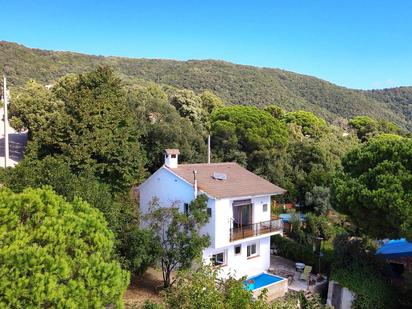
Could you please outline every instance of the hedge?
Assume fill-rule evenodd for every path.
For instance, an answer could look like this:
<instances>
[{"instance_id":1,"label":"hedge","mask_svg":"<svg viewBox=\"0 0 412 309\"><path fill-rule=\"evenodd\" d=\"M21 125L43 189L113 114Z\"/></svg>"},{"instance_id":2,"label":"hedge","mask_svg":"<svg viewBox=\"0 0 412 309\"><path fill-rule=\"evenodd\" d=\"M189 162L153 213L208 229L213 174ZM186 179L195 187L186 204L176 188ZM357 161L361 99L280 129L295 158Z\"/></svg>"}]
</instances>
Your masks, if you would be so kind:
<instances>
[{"instance_id":1,"label":"hedge","mask_svg":"<svg viewBox=\"0 0 412 309\"><path fill-rule=\"evenodd\" d=\"M291 260L295 262L301 262L307 265L313 266L313 271L318 273L318 256L314 254L311 247L302 245L293 240L289 238L278 235L274 235L271 239L271 243L275 246L277 250L277 254L283 257ZM329 263L322 257L321 264L321 269L322 273L328 273L330 269Z\"/></svg>"},{"instance_id":2,"label":"hedge","mask_svg":"<svg viewBox=\"0 0 412 309\"><path fill-rule=\"evenodd\" d=\"M352 308L357 309L381 309L398 308L398 298L396 293L387 281L374 269L370 267L360 266L355 264L348 268L333 268L331 278L333 280L344 286L356 294L355 299L352 305Z\"/></svg>"}]
</instances>

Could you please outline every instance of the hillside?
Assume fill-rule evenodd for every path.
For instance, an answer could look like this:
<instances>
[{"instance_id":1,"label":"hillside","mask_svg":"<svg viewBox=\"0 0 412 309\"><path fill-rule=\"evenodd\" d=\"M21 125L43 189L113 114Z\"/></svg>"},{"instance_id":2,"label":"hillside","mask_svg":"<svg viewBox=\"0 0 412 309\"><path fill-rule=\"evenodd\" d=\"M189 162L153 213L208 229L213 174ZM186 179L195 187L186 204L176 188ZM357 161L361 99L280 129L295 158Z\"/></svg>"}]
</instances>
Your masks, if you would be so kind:
<instances>
[{"instance_id":1,"label":"hillside","mask_svg":"<svg viewBox=\"0 0 412 309\"><path fill-rule=\"evenodd\" d=\"M29 79L34 79L46 84L51 83L59 77L68 73L79 73L93 68L98 65L110 65L129 83L137 81L149 81L200 91L207 89L211 90L221 97L229 104L247 104L261 106L272 103L276 103L288 110L301 109L312 111L331 120L339 116L347 118L357 115L367 115L377 118L384 118L393 121L406 128L412 128L412 115L411 111L412 95L412 88L400 88L383 90L363 91L349 89L312 77L277 69L239 65L221 61L208 60L200 61L182 61L93 56L69 52L61 52L32 49L13 43L1 41L0 46L0 66L6 65L11 85L21 85Z\"/></svg>"}]
</instances>

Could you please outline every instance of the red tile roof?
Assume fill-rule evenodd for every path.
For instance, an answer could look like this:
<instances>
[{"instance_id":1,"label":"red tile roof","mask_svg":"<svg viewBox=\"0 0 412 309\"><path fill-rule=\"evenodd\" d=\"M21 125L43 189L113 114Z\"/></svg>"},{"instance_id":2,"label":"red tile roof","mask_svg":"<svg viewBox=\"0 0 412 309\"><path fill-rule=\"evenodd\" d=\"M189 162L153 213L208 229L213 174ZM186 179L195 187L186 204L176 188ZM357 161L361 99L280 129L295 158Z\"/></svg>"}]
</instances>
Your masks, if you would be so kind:
<instances>
[{"instance_id":1,"label":"red tile roof","mask_svg":"<svg viewBox=\"0 0 412 309\"><path fill-rule=\"evenodd\" d=\"M165 149L165 153L169 155L179 155L180 153L179 149Z\"/></svg>"},{"instance_id":2,"label":"red tile roof","mask_svg":"<svg viewBox=\"0 0 412 309\"><path fill-rule=\"evenodd\" d=\"M193 170L198 171L196 176L198 183L198 189L216 198L223 198L247 196L266 195L273 195L282 194L287 191L273 184L259 176L249 171L236 163L213 163L209 164L205 163L199 164L179 164L177 168L170 168L166 166L164 167L166 168L193 185L194 183L194 179ZM213 176L217 173L227 175L227 179L223 180L215 179Z\"/></svg>"}]
</instances>

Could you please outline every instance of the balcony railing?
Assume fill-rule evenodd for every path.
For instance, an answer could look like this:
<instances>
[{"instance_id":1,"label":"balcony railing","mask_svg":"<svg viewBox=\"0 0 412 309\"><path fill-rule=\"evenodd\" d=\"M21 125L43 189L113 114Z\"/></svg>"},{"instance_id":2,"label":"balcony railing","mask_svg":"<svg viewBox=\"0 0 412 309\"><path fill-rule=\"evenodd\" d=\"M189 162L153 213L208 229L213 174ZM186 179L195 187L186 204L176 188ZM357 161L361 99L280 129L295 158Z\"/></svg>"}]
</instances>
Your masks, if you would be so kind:
<instances>
[{"instance_id":1,"label":"balcony railing","mask_svg":"<svg viewBox=\"0 0 412 309\"><path fill-rule=\"evenodd\" d=\"M248 225L244 225L240 227L232 228L230 230L230 241L234 241L242 239L261 235L282 230L283 228L282 219L272 219L274 220L264 221Z\"/></svg>"}]
</instances>

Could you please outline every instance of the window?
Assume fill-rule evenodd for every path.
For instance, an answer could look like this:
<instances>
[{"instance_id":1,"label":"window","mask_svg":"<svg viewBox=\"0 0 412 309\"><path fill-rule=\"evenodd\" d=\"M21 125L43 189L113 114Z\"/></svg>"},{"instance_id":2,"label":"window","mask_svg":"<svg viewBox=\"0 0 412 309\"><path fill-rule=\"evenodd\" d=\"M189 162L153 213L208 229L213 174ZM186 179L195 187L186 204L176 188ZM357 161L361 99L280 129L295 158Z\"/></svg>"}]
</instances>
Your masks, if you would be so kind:
<instances>
[{"instance_id":1,"label":"window","mask_svg":"<svg viewBox=\"0 0 412 309\"><path fill-rule=\"evenodd\" d=\"M184 212L187 216L189 213L189 204L188 203L184 203Z\"/></svg>"},{"instance_id":2,"label":"window","mask_svg":"<svg viewBox=\"0 0 412 309\"><path fill-rule=\"evenodd\" d=\"M225 265L226 261L225 253L224 251L222 252L217 253L213 255L212 256L211 261L214 266L218 266Z\"/></svg>"},{"instance_id":3,"label":"window","mask_svg":"<svg viewBox=\"0 0 412 309\"><path fill-rule=\"evenodd\" d=\"M207 208L207 212L209 218L210 217L212 216L212 209L211 208Z\"/></svg>"},{"instance_id":4,"label":"window","mask_svg":"<svg viewBox=\"0 0 412 309\"><path fill-rule=\"evenodd\" d=\"M267 204L263 204L263 212L267 212L268 208L268 205Z\"/></svg>"},{"instance_id":5,"label":"window","mask_svg":"<svg viewBox=\"0 0 412 309\"><path fill-rule=\"evenodd\" d=\"M241 245L238 245L234 247L235 255L239 255L241 252Z\"/></svg>"},{"instance_id":6,"label":"window","mask_svg":"<svg viewBox=\"0 0 412 309\"><path fill-rule=\"evenodd\" d=\"M171 157L172 158L176 158L176 154L172 154Z\"/></svg>"},{"instance_id":7,"label":"window","mask_svg":"<svg viewBox=\"0 0 412 309\"><path fill-rule=\"evenodd\" d=\"M247 246L247 257L253 257L258 255L257 252L257 245L258 244L254 243Z\"/></svg>"}]
</instances>

